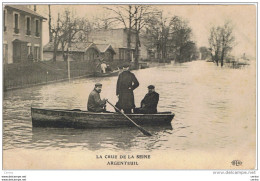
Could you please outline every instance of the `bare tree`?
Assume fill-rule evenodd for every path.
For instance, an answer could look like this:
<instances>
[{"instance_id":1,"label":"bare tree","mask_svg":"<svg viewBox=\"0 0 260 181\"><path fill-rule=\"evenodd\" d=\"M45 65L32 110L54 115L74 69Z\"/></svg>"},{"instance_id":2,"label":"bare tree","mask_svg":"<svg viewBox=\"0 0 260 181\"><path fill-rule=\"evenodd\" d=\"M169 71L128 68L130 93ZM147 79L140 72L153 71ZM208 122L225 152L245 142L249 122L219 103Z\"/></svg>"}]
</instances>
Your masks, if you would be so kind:
<instances>
[{"instance_id":1,"label":"bare tree","mask_svg":"<svg viewBox=\"0 0 260 181\"><path fill-rule=\"evenodd\" d=\"M117 6L113 8L104 7L109 11L113 13L112 14L111 17L107 18L107 22L110 24L120 24L124 26L124 27L127 31L127 59L130 60L131 58L130 52L131 48L131 42L132 26L134 22L134 18L133 18L135 13L134 10L133 5L130 5L126 6Z\"/></svg>"},{"instance_id":2,"label":"bare tree","mask_svg":"<svg viewBox=\"0 0 260 181\"><path fill-rule=\"evenodd\" d=\"M146 25L146 19L150 16L155 12L151 7L152 6L142 5L129 5L125 6L118 6L114 8L105 8L111 12L112 12L113 16L106 19L111 23L115 23L123 25L124 27L127 31L127 59L130 60L131 58L131 53L130 55L131 49L131 37L133 33L135 36L135 64L137 69L138 65L139 57L140 37L140 32L142 28Z\"/></svg>"},{"instance_id":3,"label":"bare tree","mask_svg":"<svg viewBox=\"0 0 260 181\"><path fill-rule=\"evenodd\" d=\"M216 62L216 63L218 67L219 61L219 56L221 48L220 45L221 47L221 42L220 38L221 28L219 27L212 27L210 31L210 35L209 40L210 48L212 55L213 61Z\"/></svg>"},{"instance_id":4,"label":"bare tree","mask_svg":"<svg viewBox=\"0 0 260 181\"><path fill-rule=\"evenodd\" d=\"M229 52L231 51L233 46L234 46L235 38L233 34L233 27L232 27L230 22L227 22L223 25L225 26L212 27L210 31L210 35L209 40L210 47L214 54L214 56L213 54L214 60L217 64L218 65L220 59L221 63L221 68L224 64L224 60L228 53Z\"/></svg>"},{"instance_id":5,"label":"bare tree","mask_svg":"<svg viewBox=\"0 0 260 181\"><path fill-rule=\"evenodd\" d=\"M148 20L152 18L155 18L156 15L158 15L158 11L156 9L152 9L151 6L143 5L135 5L134 8L134 16L135 24L134 22L135 36L135 63L136 67L138 66L139 58L139 47L141 46L140 39L140 34L142 29L148 24L147 21Z\"/></svg>"},{"instance_id":6,"label":"bare tree","mask_svg":"<svg viewBox=\"0 0 260 181\"><path fill-rule=\"evenodd\" d=\"M53 51L53 60L55 63L56 59L58 46L60 42L60 37L59 39L61 31L60 20L60 14L58 14L58 18L56 24L57 25L53 25L51 31L52 29L52 35L54 35L53 39L54 37L53 48L54 48Z\"/></svg>"},{"instance_id":7,"label":"bare tree","mask_svg":"<svg viewBox=\"0 0 260 181\"><path fill-rule=\"evenodd\" d=\"M60 46L64 60L65 62L67 59L68 49L69 49L72 42L76 42L79 37L83 38L79 34L77 37L77 33L81 32L84 33L82 34L87 33L86 26L85 27L87 20L78 18L76 18L72 12L67 9L66 9L62 15L60 17L60 13L58 16L57 24L55 27L53 24L52 33L53 35L54 33L54 50L53 61L56 61L56 56L58 47Z\"/></svg>"},{"instance_id":8,"label":"bare tree","mask_svg":"<svg viewBox=\"0 0 260 181\"><path fill-rule=\"evenodd\" d=\"M221 67L222 67L224 63L224 59L229 51L231 51L233 46L234 46L235 37L233 35L233 29L230 23L228 22L227 21L221 30L221 49L222 47L221 54Z\"/></svg>"}]
</instances>

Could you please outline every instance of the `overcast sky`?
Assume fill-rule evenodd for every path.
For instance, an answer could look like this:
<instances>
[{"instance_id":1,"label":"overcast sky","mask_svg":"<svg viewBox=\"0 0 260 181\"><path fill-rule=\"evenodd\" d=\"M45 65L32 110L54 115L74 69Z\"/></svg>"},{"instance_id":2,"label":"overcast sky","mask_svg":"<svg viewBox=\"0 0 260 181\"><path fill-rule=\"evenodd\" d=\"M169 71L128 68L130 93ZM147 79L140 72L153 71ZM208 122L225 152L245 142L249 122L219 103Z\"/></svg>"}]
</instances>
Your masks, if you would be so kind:
<instances>
[{"instance_id":1,"label":"overcast sky","mask_svg":"<svg viewBox=\"0 0 260 181\"><path fill-rule=\"evenodd\" d=\"M199 47L202 46L208 46L208 40L210 27L219 25L223 25L226 20L231 20L234 27L234 34L236 38L236 46L234 47L233 54L238 55L245 53L252 56L255 56L256 38L256 5L152 5L160 10L163 10L163 15L170 18L176 15L180 16L187 20L193 32L193 41L195 41ZM72 9L78 17L85 17L89 19L96 17L104 16L104 5L52 5L52 12L53 16L57 16L58 12L62 12L66 8ZM46 44L48 41L48 22L45 22L43 32L44 30L43 44ZM47 19L48 15L48 9L46 5L41 5L43 6L38 6L39 13L43 14Z\"/></svg>"}]
</instances>

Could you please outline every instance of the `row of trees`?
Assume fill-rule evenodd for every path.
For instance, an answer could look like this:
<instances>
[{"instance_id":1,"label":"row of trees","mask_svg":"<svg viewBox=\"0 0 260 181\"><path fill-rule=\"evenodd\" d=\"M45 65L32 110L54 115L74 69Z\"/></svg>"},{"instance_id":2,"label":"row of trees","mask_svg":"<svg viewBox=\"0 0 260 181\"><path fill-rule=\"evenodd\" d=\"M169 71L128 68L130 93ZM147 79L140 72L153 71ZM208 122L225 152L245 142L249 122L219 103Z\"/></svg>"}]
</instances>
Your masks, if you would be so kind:
<instances>
[{"instance_id":1,"label":"row of trees","mask_svg":"<svg viewBox=\"0 0 260 181\"><path fill-rule=\"evenodd\" d=\"M168 22L168 19L162 17L162 12L157 18L153 18L148 20L147 28L146 30L145 37L148 42L149 48L156 48L157 52L161 52L161 59L172 58L179 62L188 61L198 58L198 51L195 42L191 41L192 31L187 22L178 16L172 17Z\"/></svg>"},{"instance_id":2,"label":"row of trees","mask_svg":"<svg viewBox=\"0 0 260 181\"><path fill-rule=\"evenodd\" d=\"M127 56L130 61L131 57L131 42L133 35L135 39L135 63L138 64L140 47L140 38L142 35L144 42L148 49L154 49L158 53L158 57L162 60L166 60L168 58L172 58L179 62L188 61L198 58L198 50L195 44L191 39L192 35L192 31L187 22L177 15L171 18L164 18L162 12L147 5L120 5L112 7L105 7L105 10L108 12L106 16L101 18L96 18L91 23L88 19L75 17L75 14L68 10L65 10L64 13L58 15L57 21L53 22L51 11L51 7L49 4L49 34L50 42L53 42L54 49L53 59L55 62L58 45L60 45L65 58L66 52L65 47L69 47L72 42L78 42L87 41L87 37L89 32L95 29L109 29L112 27L119 26L127 29Z\"/></svg>"},{"instance_id":3,"label":"row of trees","mask_svg":"<svg viewBox=\"0 0 260 181\"><path fill-rule=\"evenodd\" d=\"M75 16L75 13L74 13L68 9L66 9L62 14L58 13L58 17L56 21L52 22L53 20L51 10L51 5L48 5L49 9L49 42L53 43L54 50L53 53L53 61L56 61L57 52L59 45L61 48L63 57L66 62L69 47L72 42L83 42L88 40L87 36L94 26L94 22L93 24L85 18L80 18Z\"/></svg>"}]
</instances>

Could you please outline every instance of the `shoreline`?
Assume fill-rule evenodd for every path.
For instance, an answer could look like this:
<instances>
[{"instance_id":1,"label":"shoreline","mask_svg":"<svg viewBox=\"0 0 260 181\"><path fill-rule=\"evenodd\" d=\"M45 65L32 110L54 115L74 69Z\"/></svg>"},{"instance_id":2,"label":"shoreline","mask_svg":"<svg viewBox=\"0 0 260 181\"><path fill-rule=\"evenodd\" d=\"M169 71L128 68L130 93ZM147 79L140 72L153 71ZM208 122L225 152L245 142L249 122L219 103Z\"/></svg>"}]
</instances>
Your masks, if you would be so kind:
<instances>
[{"instance_id":1,"label":"shoreline","mask_svg":"<svg viewBox=\"0 0 260 181\"><path fill-rule=\"evenodd\" d=\"M3 86L3 91L6 92L14 90L23 89L37 86L53 84L54 83L69 81L69 78L64 78L62 79L54 80L45 82L41 82L32 84L21 85L23 86L12 87L6 88ZM169 63L150 62L139 62L141 63L145 63L149 66L145 68L145 69L154 67L162 65L169 64ZM71 77L70 80L72 80L84 78L88 78L93 77L93 74L91 73L87 73L87 74L75 77ZM132 69L135 70L139 70L143 68L138 68L140 69Z\"/></svg>"}]
</instances>

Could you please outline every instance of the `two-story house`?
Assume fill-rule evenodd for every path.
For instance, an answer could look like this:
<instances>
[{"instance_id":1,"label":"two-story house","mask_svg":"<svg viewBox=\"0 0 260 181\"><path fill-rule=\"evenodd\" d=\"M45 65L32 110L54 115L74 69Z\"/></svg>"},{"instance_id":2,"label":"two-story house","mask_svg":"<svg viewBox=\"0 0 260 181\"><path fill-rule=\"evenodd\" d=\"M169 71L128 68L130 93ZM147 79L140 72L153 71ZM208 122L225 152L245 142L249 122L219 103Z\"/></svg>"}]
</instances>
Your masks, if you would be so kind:
<instances>
[{"instance_id":1,"label":"two-story house","mask_svg":"<svg viewBox=\"0 0 260 181\"><path fill-rule=\"evenodd\" d=\"M3 31L4 29L3 38L3 61L8 64L15 63L19 63L29 61L38 61L42 60L42 54L43 50L42 41L42 25L43 21L47 19L39 14L23 5L5 5L3 15Z\"/></svg>"}]
</instances>

